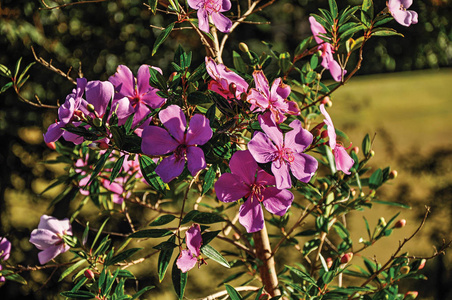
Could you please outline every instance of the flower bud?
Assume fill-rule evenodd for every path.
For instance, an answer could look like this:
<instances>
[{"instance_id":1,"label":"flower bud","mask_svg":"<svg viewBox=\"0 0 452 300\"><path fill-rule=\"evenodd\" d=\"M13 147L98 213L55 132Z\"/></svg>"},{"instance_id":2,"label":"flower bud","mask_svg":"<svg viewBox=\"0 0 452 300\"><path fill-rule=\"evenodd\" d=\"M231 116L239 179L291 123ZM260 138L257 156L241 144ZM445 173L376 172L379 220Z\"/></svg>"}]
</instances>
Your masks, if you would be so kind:
<instances>
[{"instance_id":1,"label":"flower bud","mask_svg":"<svg viewBox=\"0 0 452 300\"><path fill-rule=\"evenodd\" d=\"M376 190L371 190L369 194L370 197L375 197L376 193Z\"/></svg>"},{"instance_id":2,"label":"flower bud","mask_svg":"<svg viewBox=\"0 0 452 300\"><path fill-rule=\"evenodd\" d=\"M109 145L107 143L103 142L99 142L98 147L100 148L98 149L105 150L109 148Z\"/></svg>"},{"instance_id":3,"label":"flower bud","mask_svg":"<svg viewBox=\"0 0 452 300\"><path fill-rule=\"evenodd\" d=\"M315 127L312 131L311 129L311 134L315 137L319 136L321 133L320 129L316 128Z\"/></svg>"},{"instance_id":4,"label":"flower bud","mask_svg":"<svg viewBox=\"0 0 452 300\"><path fill-rule=\"evenodd\" d=\"M418 292L416 291L408 291L405 295L403 299L406 300L413 300L417 298L418 294Z\"/></svg>"},{"instance_id":5,"label":"flower bud","mask_svg":"<svg viewBox=\"0 0 452 300\"><path fill-rule=\"evenodd\" d=\"M373 157L375 155L375 151L373 150L371 150L369 154L370 154L370 157Z\"/></svg>"},{"instance_id":6,"label":"flower bud","mask_svg":"<svg viewBox=\"0 0 452 300\"><path fill-rule=\"evenodd\" d=\"M98 118L94 118L96 119L93 119L93 125L97 127L101 127L102 125L102 119Z\"/></svg>"},{"instance_id":7,"label":"flower bud","mask_svg":"<svg viewBox=\"0 0 452 300\"><path fill-rule=\"evenodd\" d=\"M384 218L382 216L378 221L378 225L382 227L385 227L387 224Z\"/></svg>"},{"instance_id":8,"label":"flower bud","mask_svg":"<svg viewBox=\"0 0 452 300\"><path fill-rule=\"evenodd\" d=\"M90 104L88 104L87 107L86 107L89 112L95 112L95 108L94 105Z\"/></svg>"},{"instance_id":9,"label":"flower bud","mask_svg":"<svg viewBox=\"0 0 452 300\"><path fill-rule=\"evenodd\" d=\"M420 270L424 268L426 263L426 259L422 259L420 264L418 268L418 270Z\"/></svg>"},{"instance_id":10,"label":"flower bud","mask_svg":"<svg viewBox=\"0 0 452 300\"><path fill-rule=\"evenodd\" d=\"M408 266L402 266L400 270L401 274L405 274L404 275L409 273L410 271L410 267Z\"/></svg>"},{"instance_id":11,"label":"flower bud","mask_svg":"<svg viewBox=\"0 0 452 300\"><path fill-rule=\"evenodd\" d=\"M322 139L327 138L328 137L328 133L325 129L324 131L322 131L321 135L320 135Z\"/></svg>"},{"instance_id":12,"label":"flower bud","mask_svg":"<svg viewBox=\"0 0 452 300\"><path fill-rule=\"evenodd\" d=\"M242 52L247 53L249 52L249 48L248 48L247 44L246 44L242 42L240 43L239 44L239 48Z\"/></svg>"},{"instance_id":13,"label":"flower bud","mask_svg":"<svg viewBox=\"0 0 452 300\"><path fill-rule=\"evenodd\" d=\"M236 94L237 87L235 83L231 83L229 86L229 92L234 95Z\"/></svg>"},{"instance_id":14,"label":"flower bud","mask_svg":"<svg viewBox=\"0 0 452 300\"><path fill-rule=\"evenodd\" d=\"M394 228L401 228L405 226L407 221L405 219L401 219L399 220L394 224Z\"/></svg>"},{"instance_id":15,"label":"flower bud","mask_svg":"<svg viewBox=\"0 0 452 300\"><path fill-rule=\"evenodd\" d=\"M392 170L389 174L389 179L393 179L397 178L398 172L396 170Z\"/></svg>"},{"instance_id":16,"label":"flower bud","mask_svg":"<svg viewBox=\"0 0 452 300\"><path fill-rule=\"evenodd\" d=\"M359 152L359 147L354 147L350 150L356 153L357 155Z\"/></svg>"},{"instance_id":17,"label":"flower bud","mask_svg":"<svg viewBox=\"0 0 452 300\"><path fill-rule=\"evenodd\" d=\"M328 257L326 260L327 267L330 268L332 267L333 263L333 261L331 257Z\"/></svg>"},{"instance_id":18,"label":"flower bud","mask_svg":"<svg viewBox=\"0 0 452 300\"><path fill-rule=\"evenodd\" d=\"M88 269L84 271L84 276L88 279L92 279L96 276L94 276L94 272L92 270Z\"/></svg>"},{"instance_id":19,"label":"flower bud","mask_svg":"<svg viewBox=\"0 0 452 300\"><path fill-rule=\"evenodd\" d=\"M55 142L48 142L50 143L46 143L47 147L51 149L52 150L56 150L56 146Z\"/></svg>"},{"instance_id":20,"label":"flower bud","mask_svg":"<svg viewBox=\"0 0 452 300\"><path fill-rule=\"evenodd\" d=\"M351 194L353 198L355 197L357 193L355 189L351 188L353 189L350 189Z\"/></svg>"},{"instance_id":21,"label":"flower bud","mask_svg":"<svg viewBox=\"0 0 452 300\"><path fill-rule=\"evenodd\" d=\"M171 73L171 75L169 77L169 81L173 81L174 78L177 74L177 72L175 72Z\"/></svg>"},{"instance_id":22,"label":"flower bud","mask_svg":"<svg viewBox=\"0 0 452 300\"><path fill-rule=\"evenodd\" d=\"M322 104L326 105L327 103L327 102L331 101L329 97L330 96L327 96L323 98L321 102L321 104Z\"/></svg>"},{"instance_id":23,"label":"flower bud","mask_svg":"<svg viewBox=\"0 0 452 300\"><path fill-rule=\"evenodd\" d=\"M233 236L234 239L236 240L240 240L240 235L238 233L234 233Z\"/></svg>"},{"instance_id":24,"label":"flower bud","mask_svg":"<svg viewBox=\"0 0 452 300\"><path fill-rule=\"evenodd\" d=\"M346 264L351 261L351 260L353 257L353 253L351 252L347 253L345 253L341 258L340 260L341 264Z\"/></svg>"},{"instance_id":25,"label":"flower bud","mask_svg":"<svg viewBox=\"0 0 452 300\"><path fill-rule=\"evenodd\" d=\"M265 293L263 293L259 296L259 300L268 300L270 299L270 295L269 294L264 292Z\"/></svg>"}]
</instances>

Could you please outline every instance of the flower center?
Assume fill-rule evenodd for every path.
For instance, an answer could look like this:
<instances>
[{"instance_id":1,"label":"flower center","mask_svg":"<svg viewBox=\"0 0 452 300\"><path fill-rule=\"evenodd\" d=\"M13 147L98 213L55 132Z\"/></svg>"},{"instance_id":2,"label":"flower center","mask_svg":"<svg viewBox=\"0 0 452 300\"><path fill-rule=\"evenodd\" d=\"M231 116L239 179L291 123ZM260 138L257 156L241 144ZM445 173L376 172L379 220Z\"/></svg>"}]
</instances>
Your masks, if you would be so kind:
<instances>
[{"instance_id":1,"label":"flower center","mask_svg":"<svg viewBox=\"0 0 452 300\"><path fill-rule=\"evenodd\" d=\"M295 160L294 156L293 149L283 147L278 149L278 157L281 162L286 161L290 163L291 163Z\"/></svg>"},{"instance_id":2,"label":"flower center","mask_svg":"<svg viewBox=\"0 0 452 300\"><path fill-rule=\"evenodd\" d=\"M262 193L265 189L265 186L258 184L253 184L251 187L251 199L252 201L255 197L259 202L262 202L264 199L264 195L263 197Z\"/></svg>"},{"instance_id":3,"label":"flower center","mask_svg":"<svg viewBox=\"0 0 452 300\"><path fill-rule=\"evenodd\" d=\"M131 105L132 105L133 109L134 108L141 102L141 98L137 91L138 90L135 90L134 95L135 96L130 96L128 97Z\"/></svg>"},{"instance_id":4,"label":"flower center","mask_svg":"<svg viewBox=\"0 0 452 300\"><path fill-rule=\"evenodd\" d=\"M204 4L204 8L209 12L207 13L218 12L221 8L221 0L220 1L216 0L206 0Z\"/></svg>"},{"instance_id":5,"label":"flower center","mask_svg":"<svg viewBox=\"0 0 452 300\"><path fill-rule=\"evenodd\" d=\"M181 144L176 148L175 153L176 159L179 160L184 158L187 150L187 145L183 144Z\"/></svg>"}]
</instances>

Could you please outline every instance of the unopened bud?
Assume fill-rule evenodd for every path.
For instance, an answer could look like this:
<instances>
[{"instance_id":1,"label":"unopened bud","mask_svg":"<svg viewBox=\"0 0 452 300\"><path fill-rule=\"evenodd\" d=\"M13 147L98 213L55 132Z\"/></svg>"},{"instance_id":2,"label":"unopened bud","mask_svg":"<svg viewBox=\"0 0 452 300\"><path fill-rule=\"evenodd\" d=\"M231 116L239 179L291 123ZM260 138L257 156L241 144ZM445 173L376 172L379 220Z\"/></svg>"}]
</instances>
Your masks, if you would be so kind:
<instances>
[{"instance_id":1,"label":"unopened bud","mask_svg":"<svg viewBox=\"0 0 452 300\"><path fill-rule=\"evenodd\" d=\"M95 108L94 105L90 104L88 104L87 107L86 107L89 112L95 112Z\"/></svg>"},{"instance_id":2,"label":"unopened bud","mask_svg":"<svg viewBox=\"0 0 452 300\"><path fill-rule=\"evenodd\" d=\"M400 270L401 274L405 274L404 275L409 273L410 271L410 267L408 266L402 266Z\"/></svg>"},{"instance_id":3,"label":"unopened bud","mask_svg":"<svg viewBox=\"0 0 452 300\"><path fill-rule=\"evenodd\" d=\"M323 105L327 104L327 102L331 101L329 97L330 96L327 96L323 98L321 102L321 104L325 104Z\"/></svg>"},{"instance_id":4,"label":"unopened bud","mask_svg":"<svg viewBox=\"0 0 452 300\"><path fill-rule=\"evenodd\" d=\"M229 86L229 92L235 96L237 88L237 87L235 83L231 83Z\"/></svg>"},{"instance_id":5,"label":"unopened bud","mask_svg":"<svg viewBox=\"0 0 452 300\"><path fill-rule=\"evenodd\" d=\"M108 149L109 147L109 145L107 143L103 142L99 142L98 147L99 149L104 150Z\"/></svg>"},{"instance_id":6,"label":"unopened bud","mask_svg":"<svg viewBox=\"0 0 452 300\"><path fill-rule=\"evenodd\" d=\"M359 147L354 147L350 150L356 153L357 155L359 152Z\"/></svg>"},{"instance_id":7,"label":"unopened bud","mask_svg":"<svg viewBox=\"0 0 452 300\"><path fill-rule=\"evenodd\" d=\"M169 81L173 81L174 78L177 74L177 72L173 72L173 74L172 72L169 78Z\"/></svg>"},{"instance_id":8,"label":"unopened bud","mask_svg":"<svg viewBox=\"0 0 452 300\"><path fill-rule=\"evenodd\" d=\"M399 220L394 224L394 228L401 228L405 226L407 221L405 219L401 219Z\"/></svg>"},{"instance_id":9,"label":"unopened bud","mask_svg":"<svg viewBox=\"0 0 452 300\"><path fill-rule=\"evenodd\" d=\"M418 292L416 291L410 291L406 293L403 299L406 300L413 300L417 298L418 294Z\"/></svg>"},{"instance_id":10,"label":"unopened bud","mask_svg":"<svg viewBox=\"0 0 452 300\"><path fill-rule=\"evenodd\" d=\"M259 296L259 300L268 300L270 299L270 295L267 293L263 293Z\"/></svg>"},{"instance_id":11,"label":"unopened bud","mask_svg":"<svg viewBox=\"0 0 452 300\"><path fill-rule=\"evenodd\" d=\"M328 133L325 129L323 132L322 130L321 137L323 139L328 137Z\"/></svg>"},{"instance_id":12,"label":"unopened bud","mask_svg":"<svg viewBox=\"0 0 452 300\"><path fill-rule=\"evenodd\" d=\"M352 197L355 197L357 193L355 189L351 188L353 189L350 190Z\"/></svg>"},{"instance_id":13,"label":"unopened bud","mask_svg":"<svg viewBox=\"0 0 452 300\"><path fill-rule=\"evenodd\" d=\"M389 174L389 179L393 179L397 178L398 174L399 173L395 170L392 170Z\"/></svg>"},{"instance_id":14,"label":"unopened bud","mask_svg":"<svg viewBox=\"0 0 452 300\"><path fill-rule=\"evenodd\" d=\"M320 50L318 50L317 53L319 56L322 56L322 51Z\"/></svg>"},{"instance_id":15,"label":"unopened bud","mask_svg":"<svg viewBox=\"0 0 452 300\"><path fill-rule=\"evenodd\" d=\"M322 190L327 190L328 188L328 184L326 182L322 182L321 186L322 188Z\"/></svg>"},{"instance_id":16,"label":"unopened bud","mask_svg":"<svg viewBox=\"0 0 452 300\"><path fill-rule=\"evenodd\" d=\"M315 137L319 136L321 133L320 129L316 128L314 128L311 132L311 134Z\"/></svg>"},{"instance_id":17,"label":"unopened bud","mask_svg":"<svg viewBox=\"0 0 452 300\"><path fill-rule=\"evenodd\" d=\"M382 227L385 227L387 224L384 218L382 216L378 221L378 225Z\"/></svg>"},{"instance_id":18,"label":"unopened bud","mask_svg":"<svg viewBox=\"0 0 452 300\"><path fill-rule=\"evenodd\" d=\"M102 119L98 118L94 118L96 119L93 119L93 125L97 127L101 127L102 125Z\"/></svg>"},{"instance_id":19,"label":"unopened bud","mask_svg":"<svg viewBox=\"0 0 452 300\"><path fill-rule=\"evenodd\" d=\"M370 197L375 197L376 193L376 190L371 190L369 194Z\"/></svg>"},{"instance_id":20,"label":"unopened bud","mask_svg":"<svg viewBox=\"0 0 452 300\"><path fill-rule=\"evenodd\" d=\"M330 268L332 267L333 263L333 261L331 257L328 257L326 260L327 267Z\"/></svg>"},{"instance_id":21,"label":"unopened bud","mask_svg":"<svg viewBox=\"0 0 452 300\"><path fill-rule=\"evenodd\" d=\"M238 233L234 233L233 236L233 237L235 240L239 240L240 239L240 235Z\"/></svg>"},{"instance_id":22,"label":"unopened bud","mask_svg":"<svg viewBox=\"0 0 452 300\"><path fill-rule=\"evenodd\" d=\"M346 264L351 261L351 260L353 257L353 253L351 252L347 253L345 253L341 258L340 260L341 264Z\"/></svg>"},{"instance_id":23,"label":"unopened bud","mask_svg":"<svg viewBox=\"0 0 452 300\"><path fill-rule=\"evenodd\" d=\"M420 270L424 268L427 260L426 259L422 259L418 268L418 270Z\"/></svg>"},{"instance_id":24,"label":"unopened bud","mask_svg":"<svg viewBox=\"0 0 452 300\"><path fill-rule=\"evenodd\" d=\"M242 52L247 53L249 52L249 48L248 48L247 44L246 44L242 42L240 43L239 44L239 48Z\"/></svg>"},{"instance_id":25,"label":"unopened bud","mask_svg":"<svg viewBox=\"0 0 452 300\"><path fill-rule=\"evenodd\" d=\"M369 154L370 154L370 157L373 157L375 155L375 151L373 150L371 150Z\"/></svg>"},{"instance_id":26,"label":"unopened bud","mask_svg":"<svg viewBox=\"0 0 452 300\"><path fill-rule=\"evenodd\" d=\"M84 276L89 279L93 279L95 276L94 277L94 272L92 270L88 269L84 271Z\"/></svg>"},{"instance_id":27,"label":"unopened bud","mask_svg":"<svg viewBox=\"0 0 452 300\"><path fill-rule=\"evenodd\" d=\"M56 146L55 142L48 142L50 143L46 143L47 147L51 149L52 150L56 150Z\"/></svg>"}]
</instances>

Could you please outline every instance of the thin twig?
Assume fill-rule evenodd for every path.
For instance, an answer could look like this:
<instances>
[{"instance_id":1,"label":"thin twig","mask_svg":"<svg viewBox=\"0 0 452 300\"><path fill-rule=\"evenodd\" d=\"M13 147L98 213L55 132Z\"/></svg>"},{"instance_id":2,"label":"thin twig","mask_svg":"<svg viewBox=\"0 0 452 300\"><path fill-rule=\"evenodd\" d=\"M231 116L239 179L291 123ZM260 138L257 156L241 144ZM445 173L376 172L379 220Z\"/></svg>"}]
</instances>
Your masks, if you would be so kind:
<instances>
[{"instance_id":1,"label":"thin twig","mask_svg":"<svg viewBox=\"0 0 452 300\"><path fill-rule=\"evenodd\" d=\"M225 289L224 291L218 292L216 293L203 298L199 298L196 300L214 300L224 296L228 295L228 293ZM244 291L257 291L261 288L257 287L251 286L242 286L240 287L236 287L235 290L239 292Z\"/></svg>"},{"instance_id":2,"label":"thin twig","mask_svg":"<svg viewBox=\"0 0 452 300\"><path fill-rule=\"evenodd\" d=\"M31 47L32 52L34 57L36 61L48 69L62 76L70 81L74 84L76 84L76 81L71 77L69 75L70 70L66 73L59 69L55 67L51 64L51 60L50 62L48 62L41 57L38 57L33 47Z\"/></svg>"},{"instance_id":3,"label":"thin twig","mask_svg":"<svg viewBox=\"0 0 452 300\"><path fill-rule=\"evenodd\" d=\"M45 1L46 0L41 0L41 3L45 6L38 9L41 10L47 10L60 9L69 6L80 4L86 4L104 2L109 0L100 0L82 1L76 2L60 5L59 5L52 7L48 5Z\"/></svg>"}]
</instances>

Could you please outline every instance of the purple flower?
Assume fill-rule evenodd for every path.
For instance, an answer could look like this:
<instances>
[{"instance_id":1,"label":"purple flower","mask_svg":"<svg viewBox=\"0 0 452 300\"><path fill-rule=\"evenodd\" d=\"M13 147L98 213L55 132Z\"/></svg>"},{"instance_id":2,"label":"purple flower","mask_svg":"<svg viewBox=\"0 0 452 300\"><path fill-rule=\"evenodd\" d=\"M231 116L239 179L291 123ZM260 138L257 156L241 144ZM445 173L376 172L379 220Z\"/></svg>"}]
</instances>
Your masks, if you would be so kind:
<instances>
[{"instance_id":1,"label":"purple flower","mask_svg":"<svg viewBox=\"0 0 452 300\"><path fill-rule=\"evenodd\" d=\"M0 260L8 260L10 256L11 247L11 243L5 238L4 237L0 237Z\"/></svg>"},{"instance_id":2,"label":"purple flower","mask_svg":"<svg viewBox=\"0 0 452 300\"><path fill-rule=\"evenodd\" d=\"M418 23L418 15L415 11L411 10L406 10L412 5L413 1L414 0L390 0L387 2L387 6L391 14L396 21L400 24L407 27L411 25L411 24L415 24Z\"/></svg>"},{"instance_id":3,"label":"purple flower","mask_svg":"<svg viewBox=\"0 0 452 300\"><path fill-rule=\"evenodd\" d=\"M241 95L247 92L249 84L240 76L234 72L230 70L222 64L216 64L214 60L210 57L206 57L205 61L206 63L206 69L208 73L214 80L210 80L208 88L211 90L221 95L225 98L229 100L234 99L241 99Z\"/></svg>"},{"instance_id":4,"label":"purple flower","mask_svg":"<svg viewBox=\"0 0 452 300\"><path fill-rule=\"evenodd\" d=\"M33 230L30 238L30 242L35 245L38 249L43 251L38 253L38 256L40 264L44 264L56 257L56 256L69 250L71 248L64 243L63 236L66 235L72 235L72 231L70 223L68 219L59 220L51 216L43 215L40 220L38 228Z\"/></svg>"},{"instance_id":5,"label":"purple flower","mask_svg":"<svg viewBox=\"0 0 452 300\"><path fill-rule=\"evenodd\" d=\"M200 258L200 264L205 263L203 259L198 257L201 255L200 249L202 245L202 241L201 230L200 225L195 223L186 231L185 237L185 241L188 249L186 250L182 250L176 262L177 267L184 273L188 272L190 270L195 266Z\"/></svg>"},{"instance_id":6,"label":"purple flower","mask_svg":"<svg viewBox=\"0 0 452 300\"><path fill-rule=\"evenodd\" d=\"M312 15L309 19L312 32L315 40L319 45L318 50L321 50L322 62L321 64L324 68L329 70L334 80L338 82L342 80L343 75L345 75L346 71L342 69L338 62L334 60L333 54L334 52L331 45L320 38L320 36L326 33L325 29Z\"/></svg>"},{"instance_id":7,"label":"purple flower","mask_svg":"<svg viewBox=\"0 0 452 300\"><path fill-rule=\"evenodd\" d=\"M279 216L283 216L291 206L294 196L289 190L275 188L275 177L262 170L257 164L249 150L237 151L232 157L229 165L231 172L222 174L215 184L216 195L221 202L232 202L237 201L242 198L246 198L245 202L241 205L239 213L239 221L246 229L249 233L258 231L262 229L264 224L264 218L262 209L260 203L263 203L264 207L271 213Z\"/></svg>"},{"instance_id":8,"label":"purple flower","mask_svg":"<svg viewBox=\"0 0 452 300\"><path fill-rule=\"evenodd\" d=\"M154 126L147 127L143 130L142 137L142 149L143 153L153 156L161 156L172 152L172 154L162 160L154 171L167 183L181 174L184 168L186 159L188 169L193 176L199 171L206 167L205 157L203 151L196 145L202 145L208 142L212 136L212 129L210 128L209 121L204 115L197 114L192 117L188 129L185 116L181 108L176 105L171 105L159 112L159 118L166 130L160 127Z\"/></svg>"},{"instance_id":9,"label":"purple flower","mask_svg":"<svg viewBox=\"0 0 452 300\"><path fill-rule=\"evenodd\" d=\"M193 9L198 10L197 14L199 23L199 29L205 32L209 33L209 15L213 23L218 30L225 33L229 32L232 26L232 22L226 17L220 13L227 11L231 9L231 4L230 0L188 0L189 6Z\"/></svg>"},{"instance_id":10,"label":"purple flower","mask_svg":"<svg viewBox=\"0 0 452 300\"><path fill-rule=\"evenodd\" d=\"M270 89L268 80L262 71L254 71L253 75L256 87L250 90L247 99L252 105L250 110L264 111L269 110L274 116L277 123L282 123L286 118L285 114L299 115L300 111L296 103L287 99L291 91L290 87L282 82L281 78L275 79Z\"/></svg>"},{"instance_id":11,"label":"purple flower","mask_svg":"<svg viewBox=\"0 0 452 300\"><path fill-rule=\"evenodd\" d=\"M313 135L302 127L300 120L294 120L288 125L294 129L286 133L284 137L282 132L275 123L271 114L268 113L258 117L261 127L265 133L257 132L248 144L249 151L258 163L265 163L272 162L271 169L276 180L276 187L280 189L292 188L292 181L289 171L299 180L306 183L310 181L318 166L317 160L311 156L302 152L313 142Z\"/></svg>"},{"instance_id":12,"label":"purple flower","mask_svg":"<svg viewBox=\"0 0 452 300\"><path fill-rule=\"evenodd\" d=\"M109 77L109 81L113 84L115 89L114 102L124 98L127 100L125 106L128 111L135 113L132 125L134 127L150 112L150 108L155 109L160 107L165 103L165 99L157 95L158 89L151 87L149 83L150 74L149 65L142 65L139 69L136 79L128 67L123 65L117 66L117 71L113 76ZM141 127L143 128L149 125L150 119L148 119ZM160 72L162 70L155 68Z\"/></svg>"},{"instance_id":13,"label":"purple flower","mask_svg":"<svg viewBox=\"0 0 452 300\"><path fill-rule=\"evenodd\" d=\"M346 150L341 144L337 143L335 129L332 121L323 104L321 104L320 109L325 118L324 122L327 126L327 131L329 139L329 145L331 148L335 157L336 169L342 171L349 176L350 173L350 168L352 168L354 164L354 160L350 157Z\"/></svg>"}]
</instances>

